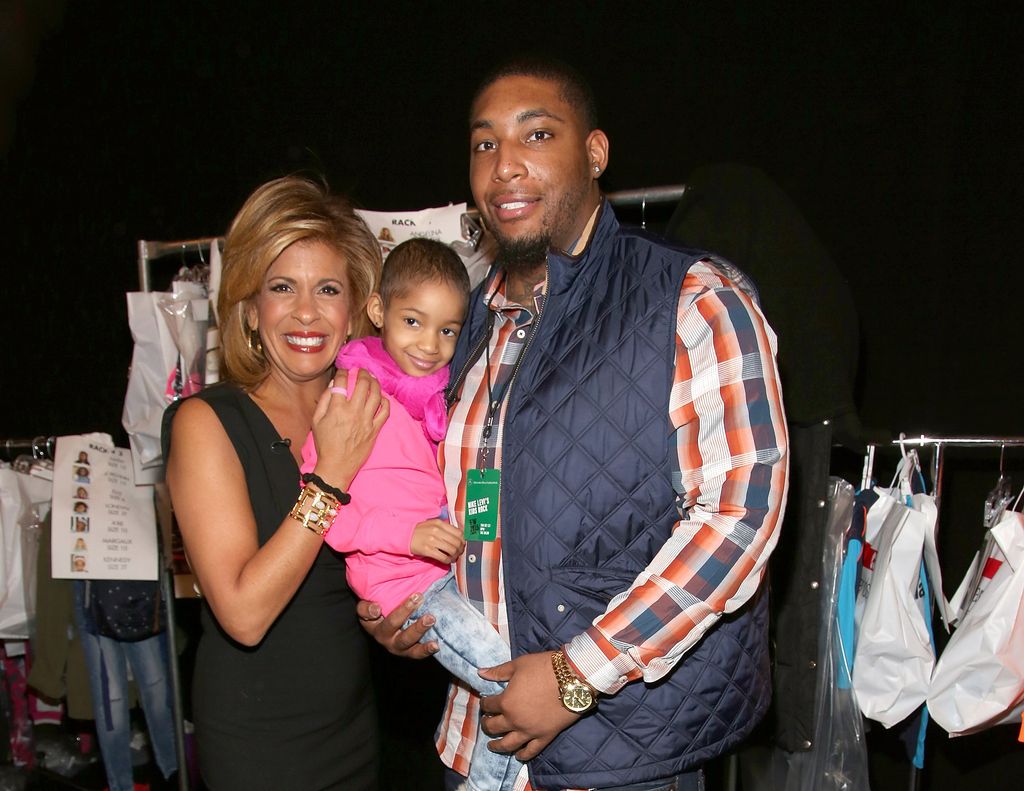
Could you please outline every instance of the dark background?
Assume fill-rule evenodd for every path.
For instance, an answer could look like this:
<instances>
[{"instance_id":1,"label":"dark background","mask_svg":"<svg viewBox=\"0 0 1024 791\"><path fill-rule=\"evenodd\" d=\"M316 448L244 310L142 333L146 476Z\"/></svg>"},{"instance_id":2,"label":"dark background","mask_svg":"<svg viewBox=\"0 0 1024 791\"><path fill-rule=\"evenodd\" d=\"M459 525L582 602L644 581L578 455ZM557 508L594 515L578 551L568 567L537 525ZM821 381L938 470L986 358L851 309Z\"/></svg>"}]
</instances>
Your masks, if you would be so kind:
<instances>
[{"instance_id":1,"label":"dark background","mask_svg":"<svg viewBox=\"0 0 1024 791\"><path fill-rule=\"evenodd\" d=\"M318 174L369 209L414 209L468 199L466 115L471 89L487 64L524 49L550 51L577 65L594 84L612 146L606 190L684 183L697 164L731 160L760 167L781 185L802 210L847 279L860 314L862 346L858 398L863 424L882 432L1022 435L1019 325L1022 176L1020 13L1016 4L919 2L877 3L736 2L487 4L469 3L167 3L0 0L0 228L4 310L0 314L0 438L106 430L124 441L119 425L131 349L123 293L137 288L136 241L220 235L246 196L264 180L295 171ZM953 776L1007 781L1009 728L947 745L937 734L940 770L930 771L932 788ZM966 461L960 491L992 485L996 464L992 456ZM813 284L808 284L807 311L815 311Z\"/></svg>"}]
</instances>

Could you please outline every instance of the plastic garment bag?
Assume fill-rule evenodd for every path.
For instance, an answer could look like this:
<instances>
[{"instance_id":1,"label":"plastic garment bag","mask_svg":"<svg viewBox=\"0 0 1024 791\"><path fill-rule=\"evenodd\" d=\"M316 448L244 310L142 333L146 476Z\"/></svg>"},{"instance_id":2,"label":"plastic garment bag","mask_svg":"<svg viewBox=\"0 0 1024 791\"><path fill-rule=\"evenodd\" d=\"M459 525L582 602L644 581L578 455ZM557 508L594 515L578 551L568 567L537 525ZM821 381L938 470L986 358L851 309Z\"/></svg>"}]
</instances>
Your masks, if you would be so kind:
<instances>
[{"instance_id":1,"label":"plastic garment bag","mask_svg":"<svg viewBox=\"0 0 1024 791\"><path fill-rule=\"evenodd\" d=\"M189 395L203 388L206 369L206 344L209 304L203 287L195 283L175 283L175 293L157 292L134 292L127 295L129 323L135 345L121 423L129 435L135 466L135 484L151 483L157 480L162 463L160 437L162 416L166 406L174 400ZM156 477L146 478L147 471Z\"/></svg>"},{"instance_id":2,"label":"plastic garment bag","mask_svg":"<svg viewBox=\"0 0 1024 791\"><path fill-rule=\"evenodd\" d=\"M850 664L853 648L839 626L838 609L842 576L845 531L850 523L853 506L853 487L848 483L834 476L829 483L829 510L824 547L821 578L822 612L818 644L818 679L815 698L815 733L812 750L799 765L799 772L789 774L785 791L869 791L868 766L863 720L850 686Z\"/></svg>"},{"instance_id":3,"label":"plastic garment bag","mask_svg":"<svg viewBox=\"0 0 1024 791\"><path fill-rule=\"evenodd\" d=\"M934 720L953 736L976 732L998 724L1019 722L1024 706L1024 514L1008 510L989 532L991 539L976 557L953 601L955 605L961 602L966 610L935 668L928 697L928 707ZM970 591L976 569L980 578Z\"/></svg>"},{"instance_id":4,"label":"plastic garment bag","mask_svg":"<svg viewBox=\"0 0 1024 791\"><path fill-rule=\"evenodd\" d=\"M922 569L927 554L934 553L934 532L937 514L934 498L927 494L912 494L910 478L919 468L912 453L898 471L899 485L889 490L875 488L878 498L868 511L862 577L858 592L857 640L852 678L856 698L864 715L890 728L913 714L925 701L935 660L935 654L929 625L930 615L929 588L941 592L941 580L931 579L931 586ZM929 560L928 569L937 569L937 560Z\"/></svg>"},{"instance_id":5,"label":"plastic garment bag","mask_svg":"<svg viewBox=\"0 0 1024 791\"><path fill-rule=\"evenodd\" d=\"M38 553L40 524L49 512L52 488L51 481L38 475L16 471L7 465L0 465L0 558L0 639L28 639L34 630L36 578L36 561Z\"/></svg>"}]
</instances>

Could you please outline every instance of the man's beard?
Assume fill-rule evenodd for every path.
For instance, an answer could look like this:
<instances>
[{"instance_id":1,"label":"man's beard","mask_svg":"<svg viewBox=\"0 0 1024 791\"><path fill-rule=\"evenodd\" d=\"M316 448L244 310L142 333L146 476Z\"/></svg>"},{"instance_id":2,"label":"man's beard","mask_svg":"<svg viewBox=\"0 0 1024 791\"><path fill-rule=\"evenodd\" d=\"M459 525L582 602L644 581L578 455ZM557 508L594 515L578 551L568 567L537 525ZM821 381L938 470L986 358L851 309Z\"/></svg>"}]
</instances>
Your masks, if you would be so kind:
<instances>
[{"instance_id":1,"label":"man's beard","mask_svg":"<svg viewBox=\"0 0 1024 791\"><path fill-rule=\"evenodd\" d=\"M517 275L529 275L545 263L547 254L551 244L551 237L545 234L526 238L513 239L494 234L497 245L496 264L508 274Z\"/></svg>"},{"instance_id":2,"label":"man's beard","mask_svg":"<svg viewBox=\"0 0 1024 791\"><path fill-rule=\"evenodd\" d=\"M581 183L573 190L564 193L554 206L552 213L546 216L539 233L531 237L511 238L491 230L498 246L495 263L508 274L517 275L530 275L545 264L548 251L552 248L556 235L564 234L565 230L571 230L585 202L587 187L585 183Z\"/></svg>"}]
</instances>

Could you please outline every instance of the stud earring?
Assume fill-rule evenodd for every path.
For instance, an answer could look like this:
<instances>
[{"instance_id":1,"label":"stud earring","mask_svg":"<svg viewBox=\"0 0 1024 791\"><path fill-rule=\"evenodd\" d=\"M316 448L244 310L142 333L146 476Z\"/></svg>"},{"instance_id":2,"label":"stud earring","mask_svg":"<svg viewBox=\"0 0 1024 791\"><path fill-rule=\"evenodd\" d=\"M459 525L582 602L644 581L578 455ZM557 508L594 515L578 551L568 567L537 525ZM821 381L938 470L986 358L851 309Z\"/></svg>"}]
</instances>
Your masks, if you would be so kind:
<instances>
[{"instance_id":1,"label":"stud earring","mask_svg":"<svg viewBox=\"0 0 1024 791\"><path fill-rule=\"evenodd\" d=\"M596 173L600 173L600 168L599 166L595 164L593 167L594 172Z\"/></svg>"}]
</instances>

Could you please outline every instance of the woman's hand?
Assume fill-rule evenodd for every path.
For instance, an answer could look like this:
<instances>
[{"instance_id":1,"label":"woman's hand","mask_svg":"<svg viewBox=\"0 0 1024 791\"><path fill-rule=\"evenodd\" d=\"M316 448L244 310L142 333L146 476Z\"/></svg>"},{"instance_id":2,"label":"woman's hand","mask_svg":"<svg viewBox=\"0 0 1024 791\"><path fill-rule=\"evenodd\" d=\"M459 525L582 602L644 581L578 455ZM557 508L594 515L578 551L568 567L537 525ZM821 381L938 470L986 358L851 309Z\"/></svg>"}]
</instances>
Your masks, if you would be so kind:
<instances>
[{"instance_id":1,"label":"woman's hand","mask_svg":"<svg viewBox=\"0 0 1024 791\"><path fill-rule=\"evenodd\" d=\"M359 469L368 458L378 434L389 414L389 402L381 393L378 381L361 369L347 395L343 389L328 387L319 400L313 416L312 430L317 451L316 472L329 484L347 490ZM345 372L339 372L339 376L346 376Z\"/></svg>"},{"instance_id":2,"label":"woman's hand","mask_svg":"<svg viewBox=\"0 0 1024 791\"><path fill-rule=\"evenodd\" d=\"M419 642L436 621L430 613L424 615L404 629L402 627L406 620L422 605L422 594L413 594L386 617L382 616L380 605L375 602L360 600L357 605L357 614L364 629L392 654L414 659L420 659L430 656L438 651L439 647L435 641L424 643Z\"/></svg>"},{"instance_id":3,"label":"woman's hand","mask_svg":"<svg viewBox=\"0 0 1024 791\"><path fill-rule=\"evenodd\" d=\"M437 518L433 518L417 524L413 530L410 547L412 554L449 564L454 562L462 553L466 543L462 533L448 522Z\"/></svg>"}]
</instances>

